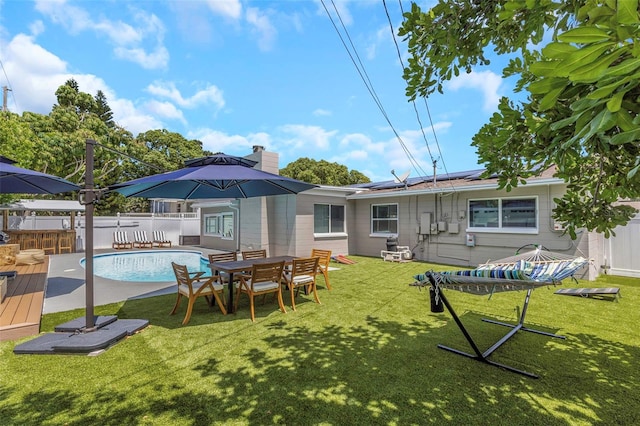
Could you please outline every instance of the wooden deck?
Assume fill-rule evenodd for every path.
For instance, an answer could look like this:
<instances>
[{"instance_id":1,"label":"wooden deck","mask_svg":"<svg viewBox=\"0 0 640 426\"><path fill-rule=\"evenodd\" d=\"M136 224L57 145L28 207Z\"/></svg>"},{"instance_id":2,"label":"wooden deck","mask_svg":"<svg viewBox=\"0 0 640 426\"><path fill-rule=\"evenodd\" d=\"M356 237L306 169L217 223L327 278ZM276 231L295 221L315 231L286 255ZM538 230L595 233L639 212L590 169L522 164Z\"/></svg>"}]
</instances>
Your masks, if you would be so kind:
<instances>
[{"instance_id":1,"label":"wooden deck","mask_svg":"<svg viewBox=\"0 0 640 426\"><path fill-rule=\"evenodd\" d=\"M0 266L0 271L8 271L15 270L18 274L16 278L7 281L8 285L6 298L0 305L0 341L11 340L39 334L45 291L49 267L49 256L45 256L44 263L32 265L20 265Z\"/></svg>"}]
</instances>

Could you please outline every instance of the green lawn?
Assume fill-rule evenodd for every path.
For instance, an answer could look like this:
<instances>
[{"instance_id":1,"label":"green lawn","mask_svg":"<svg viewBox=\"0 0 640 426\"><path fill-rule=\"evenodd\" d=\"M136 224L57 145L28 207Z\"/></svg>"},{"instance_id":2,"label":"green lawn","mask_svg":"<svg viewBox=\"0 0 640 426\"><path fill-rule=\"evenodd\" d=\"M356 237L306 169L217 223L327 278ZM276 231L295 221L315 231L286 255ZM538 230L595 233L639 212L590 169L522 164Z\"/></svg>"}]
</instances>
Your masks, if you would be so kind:
<instances>
[{"instance_id":1,"label":"green lawn","mask_svg":"<svg viewBox=\"0 0 640 426\"><path fill-rule=\"evenodd\" d=\"M186 302L175 316L169 316L175 296L163 296L98 307L96 314L115 314L122 318L146 318L151 326L95 357L75 355L13 355L14 342L0 342L0 425L207 425L211 424L364 425L458 424L473 425L541 425L640 424L640 371L639 366L640 280L607 276L595 283L580 282L580 286L618 286L622 296L619 303L553 294L553 287L534 290L526 324L568 337L565 341L529 333L520 333L495 352L491 359L541 375L535 380L436 348L439 343L471 351L448 312L431 314L428 292L408 285L415 273L446 268L416 262L403 264L384 262L377 258L353 257L358 263L330 272L333 291L327 291L319 277L321 306L314 303L311 296L299 296L297 312L280 313L270 298L256 309L256 323L250 322L247 299L243 297L237 314L225 316L199 299L189 324L182 326ZM496 293L492 298L445 290L449 299L483 351L509 329L479 321L485 317L515 322L526 292ZM42 331L52 331L54 326L85 314L83 310L44 316ZM565 287L577 285L565 279Z\"/></svg>"}]
</instances>

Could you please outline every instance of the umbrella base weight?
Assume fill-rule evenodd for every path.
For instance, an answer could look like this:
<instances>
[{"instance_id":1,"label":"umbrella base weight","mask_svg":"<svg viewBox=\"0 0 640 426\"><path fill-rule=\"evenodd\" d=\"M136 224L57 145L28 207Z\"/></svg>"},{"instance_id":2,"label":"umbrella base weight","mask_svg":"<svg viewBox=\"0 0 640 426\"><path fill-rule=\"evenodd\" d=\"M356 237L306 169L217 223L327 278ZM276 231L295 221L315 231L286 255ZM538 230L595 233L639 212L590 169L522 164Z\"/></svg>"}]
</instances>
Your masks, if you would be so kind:
<instances>
[{"instance_id":1,"label":"umbrella base weight","mask_svg":"<svg viewBox=\"0 0 640 426\"><path fill-rule=\"evenodd\" d=\"M148 326L149 321L140 319L126 319L118 320L116 316L95 316L95 330L88 332L81 331L86 322L84 317L70 321L55 328L56 332L43 334L32 340L22 343L14 348L14 354L78 354L97 355L124 338L134 334Z\"/></svg>"}]
</instances>

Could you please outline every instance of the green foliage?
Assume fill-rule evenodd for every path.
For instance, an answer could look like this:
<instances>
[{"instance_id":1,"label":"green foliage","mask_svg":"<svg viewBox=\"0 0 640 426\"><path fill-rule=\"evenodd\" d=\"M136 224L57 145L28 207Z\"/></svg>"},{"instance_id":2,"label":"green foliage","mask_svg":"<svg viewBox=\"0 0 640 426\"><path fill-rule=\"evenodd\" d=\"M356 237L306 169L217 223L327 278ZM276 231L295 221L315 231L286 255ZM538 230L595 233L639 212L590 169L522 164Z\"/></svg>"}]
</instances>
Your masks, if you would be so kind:
<instances>
[{"instance_id":1,"label":"green foliage","mask_svg":"<svg viewBox=\"0 0 640 426\"><path fill-rule=\"evenodd\" d=\"M185 160L211 154L202 150L202 142L195 140L187 140L178 134L162 130L152 130L141 134L136 138L128 131L113 122L112 113L104 94L100 90L95 97L81 91L76 81L71 78L56 90L57 102L48 116L25 111L22 116L5 112L0 115L0 154L17 161L20 166L53 174L83 185L85 180L86 164L86 139L96 140L94 163L94 180L96 188L104 188L115 183L182 167ZM112 214L118 211L148 211L147 200L127 199L118 194L106 194L96 205L96 214ZM3 196L3 200L10 201L10 196Z\"/></svg>"},{"instance_id":2,"label":"green foliage","mask_svg":"<svg viewBox=\"0 0 640 426\"><path fill-rule=\"evenodd\" d=\"M517 105L507 99L501 100L499 110L473 139L480 161L486 165L487 174L498 174L500 186L509 190L543 167L556 166L556 176L569 183L566 195L556 201L555 218L566 225L571 236L578 227L598 231L608 235L615 226L626 224L636 210L616 203L620 200L640 197L640 114L640 43L639 1L581 0L559 1L551 0L441 0L426 13L414 4L398 34L407 39L412 58L404 71L408 97L426 96L437 90L442 92L443 82L464 71L469 72L476 66L489 64L485 56L487 49L513 57L503 71L503 76L518 76L516 90L528 90L528 100ZM552 35L552 40L544 46L540 45L545 30Z\"/></svg>"},{"instance_id":3,"label":"green foliage","mask_svg":"<svg viewBox=\"0 0 640 426\"><path fill-rule=\"evenodd\" d=\"M99 90L94 98L95 102L95 108L93 112L109 127L112 128L115 126L115 122L113 120L113 113L109 105L108 105L106 97L103 92Z\"/></svg>"},{"instance_id":4,"label":"green foliage","mask_svg":"<svg viewBox=\"0 0 640 426\"><path fill-rule=\"evenodd\" d=\"M94 180L96 188L105 188L113 184L183 167L186 160L213 154L203 149L202 142L198 140L188 140L178 133L160 129L145 131L136 137L113 121L111 109L103 92L99 91L95 96L80 91L80 86L71 78L56 90L57 101L48 115L24 112L22 116L6 112L0 114L0 154L17 161L19 166L41 171L62 177L84 186L86 169L86 139L96 140L94 160ZM368 178L359 172L334 163L305 159L301 159L283 169L283 175L294 177L308 182L338 186L369 182ZM148 212L148 200L134 198L128 199L116 193L110 193L102 196L96 207L96 214L113 214L119 211ZM17 197L4 195L0 201L9 201Z\"/></svg>"},{"instance_id":5,"label":"green foliage","mask_svg":"<svg viewBox=\"0 0 640 426\"><path fill-rule=\"evenodd\" d=\"M323 185L340 186L344 186L361 183L367 183L371 180L360 172L355 170L349 171L346 166L335 163L331 163L324 160L315 160L305 157L290 163L284 168L279 170L281 175L289 177L310 183Z\"/></svg>"}]
</instances>

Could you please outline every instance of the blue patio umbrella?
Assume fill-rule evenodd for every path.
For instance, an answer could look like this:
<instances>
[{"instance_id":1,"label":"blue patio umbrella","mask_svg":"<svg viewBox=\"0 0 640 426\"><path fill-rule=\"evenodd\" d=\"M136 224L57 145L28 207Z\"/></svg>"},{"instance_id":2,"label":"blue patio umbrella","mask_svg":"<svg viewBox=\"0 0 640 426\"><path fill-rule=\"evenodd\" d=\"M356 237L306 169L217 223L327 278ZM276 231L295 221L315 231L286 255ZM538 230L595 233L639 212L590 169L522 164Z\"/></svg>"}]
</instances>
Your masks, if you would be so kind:
<instances>
[{"instance_id":1,"label":"blue patio umbrella","mask_svg":"<svg viewBox=\"0 0 640 426\"><path fill-rule=\"evenodd\" d=\"M136 197L193 200L194 199L213 199L217 198L234 199L276 195L295 194L318 186L253 168L257 162L240 157L231 156L220 153L214 155L185 162L186 168L141 178L126 182L112 185L109 189L120 193L128 197Z\"/></svg>"},{"instance_id":2,"label":"blue patio umbrella","mask_svg":"<svg viewBox=\"0 0 640 426\"><path fill-rule=\"evenodd\" d=\"M8 193L23 194L54 194L79 190L80 187L62 178L44 173L39 172L14 166L14 161L0 155L0 193L4 194Z\"/></svg>"}]
</instances>

